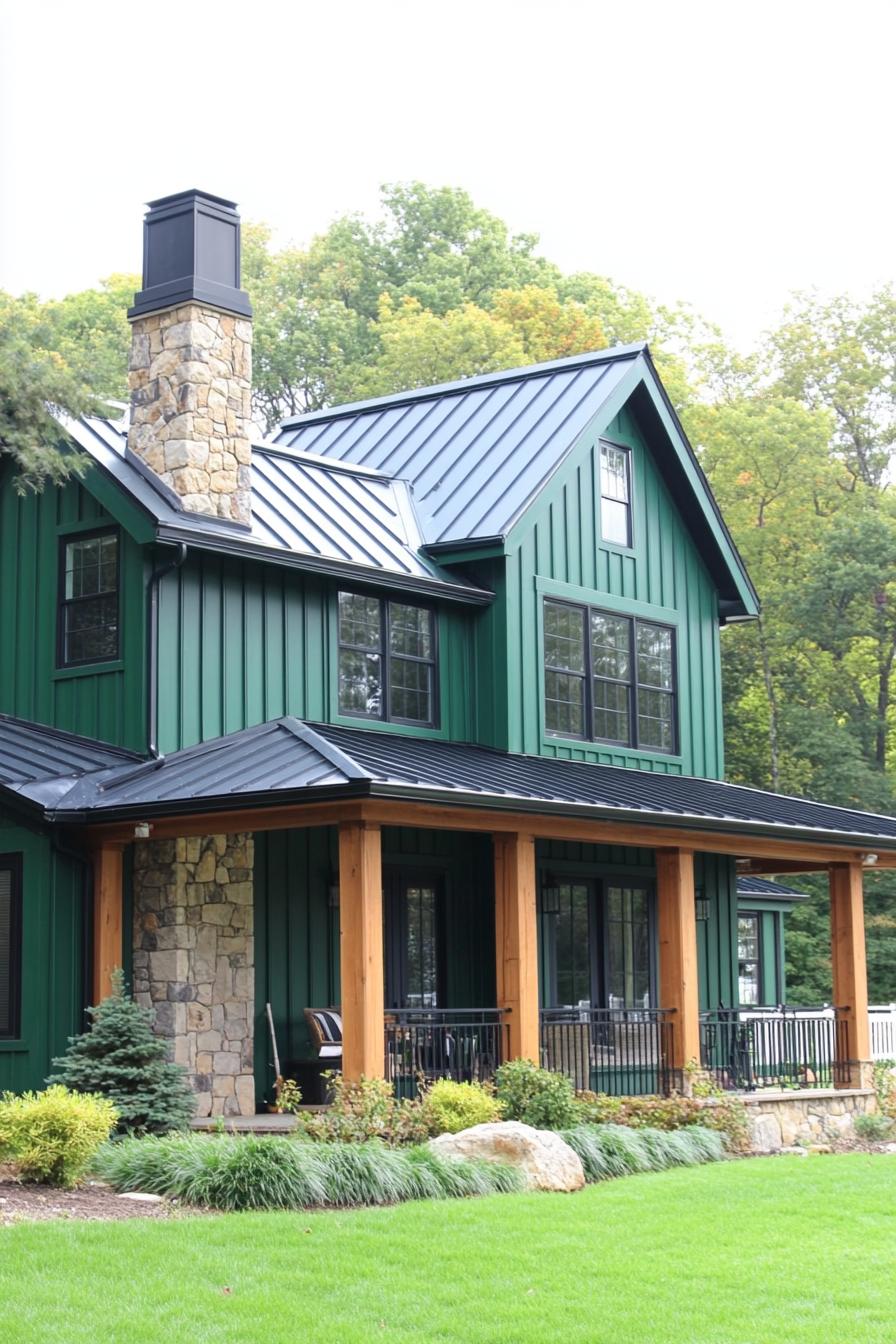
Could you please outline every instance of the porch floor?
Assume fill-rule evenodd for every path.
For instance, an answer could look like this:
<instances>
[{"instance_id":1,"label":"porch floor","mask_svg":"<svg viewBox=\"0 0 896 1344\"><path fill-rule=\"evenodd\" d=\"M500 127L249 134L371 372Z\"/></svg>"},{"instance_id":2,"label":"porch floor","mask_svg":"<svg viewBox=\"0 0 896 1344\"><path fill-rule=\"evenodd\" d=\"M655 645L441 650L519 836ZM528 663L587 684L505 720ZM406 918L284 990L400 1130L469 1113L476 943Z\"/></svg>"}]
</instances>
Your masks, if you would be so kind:
<instances>
[{"instance_id":1,"label":"porch floor","mask_svg":"<svg viewBox=\"0 0 896 1344\"><path fill-rule=\"evenodd\" d=\"M249 1116L202 1117L191 1120L190 1127L194 1131L211 1132L217 1129L222 1121L226 1132L246 1133L277 1134L288 1133L296 1127L296 1117L291 1114L262 1113ZM310 1112L326 1110L325 1106L310 1105L301 1107L301 1111Z\"/></svg>"}]
</instances>

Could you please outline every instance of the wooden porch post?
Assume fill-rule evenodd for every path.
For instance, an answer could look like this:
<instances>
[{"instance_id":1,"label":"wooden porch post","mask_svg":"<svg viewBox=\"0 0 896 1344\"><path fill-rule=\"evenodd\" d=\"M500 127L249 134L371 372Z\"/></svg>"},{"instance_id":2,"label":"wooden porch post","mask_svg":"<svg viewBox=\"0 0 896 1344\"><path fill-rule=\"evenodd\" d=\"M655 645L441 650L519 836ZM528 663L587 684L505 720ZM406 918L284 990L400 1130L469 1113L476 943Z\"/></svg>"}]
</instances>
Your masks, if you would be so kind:
<instances>
[{"instance_id":1,"label":"wooden porch post","mask_svg":"<svg viewBox=\"0 0 896 1344\"><path fill-rule=\"evenodd\" d=\"M112 987L112 972L123 965L123 844L104 842L93 850L93 949L91 1002L95 1005L110 994Z\"/></svg>"},{"instance_id":2,"label":"wooden porch post","mask_svg":"<svg viewBox=\"0 0 896 1344\"><path fill-rule=\"evenodd\" d=\"M343 1077L352 1082L363 1077L382 1077L385 1071L384 1010L384 973L381 838L380 825L348 820L339 825L340 949L341 1002L343 1026Z\"/></svg>"},{"instance_id":3,"label":"wooden porch post","mask_svg":"<svg viewBox=\"0 0 896 1344\"><path fill-rule=\"evenodd\" d=\"M699 999L694 877L694 851L687 849L661 849L655 851L657 878L657 910L659 957L659 1008L672 1011L672 1047L671 1068L681 1071L691 1061L700 1062Z\"/></svg>"},{"instance_id":4,"label":"wooden porch post","mask_svg":"<svg viewBox=\"0 0 896 1344\"><path fill-rule=\"evenodd\" d=\"M833 974L833 1003L838 1012L837 1061L842 1067L835 1072L835 1087L871 1086L871 1058L863 902L863 880L861 863L832 864L829 870L832 966Z\"/></svg>"},{"instance_id":5,"label":"wooden porch post","mask_svg":"<svg viewBox=\"0 0 896 1344\"><path fill-rule=\"evenodd\" d=\"M536 901L535 848L534 837L526 833L493 833L495 880L496 976L498 1007L507 1010L509 1058L525 1058L539 1063L539 1014Z\"/></svg>"}]
</instances>

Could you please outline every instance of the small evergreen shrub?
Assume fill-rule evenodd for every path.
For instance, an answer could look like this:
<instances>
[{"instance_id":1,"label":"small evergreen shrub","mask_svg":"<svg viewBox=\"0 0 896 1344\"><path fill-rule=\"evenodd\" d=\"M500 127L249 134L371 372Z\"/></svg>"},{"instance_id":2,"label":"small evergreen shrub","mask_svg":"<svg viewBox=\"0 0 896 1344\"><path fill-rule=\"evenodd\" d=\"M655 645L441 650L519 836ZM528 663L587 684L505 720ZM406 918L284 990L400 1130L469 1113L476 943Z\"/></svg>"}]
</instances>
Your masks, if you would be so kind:
<instances>
[{"instance_id":1,"label":"small evergreen shrub","mask_svg":"<svg viewBox=\"0 0 896 1344\"><path fill-rule=\"evenodd\" d=\"M870 1141L880 1141L891 1136L894 1128L894 1121L887 1115L875 1113L873 1114L857 1114L854 1120L854 1130L859 1137Z\"/></svg>"},{"instance_id":2,"label":"small evergreen shrub","mask_svg":"<svg viewBox=\"0 0 896 1344\"><path fill-rule=\"evenodd\" d=\"M523 1182L518 1171L489 1163L452 1162L421 1146L392 1150L376 1140L365 1143L297 1142L293 1139L267 1136L171 1135L159 1138L127 1139L105 1145L95 1159L94 1170L118 1191L136 1190L178 1198L188 1203L224 1210L342 1207L390 1204L412 1199L464 1197L520 1190Z\"/></svg>"},{"instance_id":3,"label":"small evergreen shrub","mask_svg":"<svg viewBox=\"0 0 896 1344\"><path fill-rule=\"evenodd\" d=\"M647 1128L634 1129L623 1125L607 1124L598 1125L581 1124L561 1132L561 1136L578 1154L582 1162L587 1182L592 1183L602 1180L641 1172L662 1170L674 1166L692 1165L721 1159L725 1152L724 1140L718 1133L695 1126L672 1132Z\"/></svg>"},{"instance_id":4,"label":"small evergreen shrub","mask_svg":"<svg viewBox=\"0 0 896 1344\"><path fill-rule=\"evenodd\" d=\"M11 1160L24 1180L69 1187L75 1185L83 1174L91 1160L116 1126L118 1115L113 1103L102 1096L72 1093L62 1086L56 1085L38 1093L30 1092L17 1096L11 1093L0 1095L0 1159Z\"/></svg>"},{"instance_id":5,"label":"small evergreen shrub","mask_svg":"<svg viewBox=\"0 0 896 1344\"><path fill-rule=\"evenodd\" d=\"M184 1068L167 1060L167 1042L152 1032L153 1013L136 1004L126 993L123 973L117 969L113 975L113 993L97 1006L87 1009L92 1023L85 1033L69 1039L67 1054L52 1061L54 1071L47 1084L60 1084L76 1092L105 1095L115 1104L121 1132L138 1135L165 1132L185 1128L194 1113L194 1100Z\"/></svg>"},{"instance_id":6,"label":"small evergreen shrub","mask_svg":"<svg viewBox=\"0 0 896 1344\"><path fill-rule=\"evenodd\" d=\"M378 1078L363 1078L357 1082L347 1082L339 1074L327 1074L331 1103L326 1111L302 1113L298 1117L296 1136L322 1142L363 1142L376 1138L391 1146L423 1142L429 1132L421 1099L398 1100L389 1081Z\"/></svg>"},{"instance_id":7,"label":"small evergreen shrub","mask_svg":"<svg viewBox=\"0 0 896 1344\"><path fill-rule=\"evenodd\" d=\"M563 1129L574 1125L577 1119L576 1098L569 1077L542 1069L529 1060L517 1059L501 1065L496 1072L496 1093L504 1119L520 1121L539 1129Z\"/></svg>"},{"instance_id":8,"label":"small evergreen shrub","mask_svg":"<svg viewBox=\"0 0 896 1344\"><path fill-rule=\"evenodd\" d=\"M456 1082L450 1079L438 1079L424 1094L422 1106L424 1119L430 1134L455 1133L476 1125L501 1119L501 1110L493 1090L475 1082Z\"/></svg>"}]
</instances>

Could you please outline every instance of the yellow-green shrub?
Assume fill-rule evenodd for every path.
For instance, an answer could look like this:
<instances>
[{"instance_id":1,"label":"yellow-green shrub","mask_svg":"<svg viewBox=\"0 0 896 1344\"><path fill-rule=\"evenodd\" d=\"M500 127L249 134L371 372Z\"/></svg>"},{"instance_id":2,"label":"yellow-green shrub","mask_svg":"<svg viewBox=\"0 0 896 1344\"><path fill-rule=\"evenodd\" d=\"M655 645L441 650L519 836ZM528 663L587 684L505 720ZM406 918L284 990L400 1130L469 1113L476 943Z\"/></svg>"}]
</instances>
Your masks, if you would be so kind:
<instances>
[{"instance_id":1,"label":"yellow-green shrub","mask_svg":"<svg viewBox=\"0 0 896 1344\"><path fill-rule=\"evenodd\" d=\"M0 1158L12 1161L23 1178L27 1180L70 1187L77 1182L98 1150L118 1123L118 1114L114 1105L107 1099L98 1095L75 1093L60 1085L54 1085L39 1093L31 1092L20 1095L5 1092L0 1097Z\"/></svg>"},{"instance_id":2,"label":"yellow-green shrub","mask_svg":"<svg viewBox=\"0 0 896 1344\"><path fill-rule=\"evenodd\" d=\"M457 1082L450 1079L438 1079L426 1092L423 1099L424 1117L430 1134L455 1133L475 1125L495 1121L501 1119L501 1111L493 1091L476 1082Z\"/></svg>"}]
</instances>

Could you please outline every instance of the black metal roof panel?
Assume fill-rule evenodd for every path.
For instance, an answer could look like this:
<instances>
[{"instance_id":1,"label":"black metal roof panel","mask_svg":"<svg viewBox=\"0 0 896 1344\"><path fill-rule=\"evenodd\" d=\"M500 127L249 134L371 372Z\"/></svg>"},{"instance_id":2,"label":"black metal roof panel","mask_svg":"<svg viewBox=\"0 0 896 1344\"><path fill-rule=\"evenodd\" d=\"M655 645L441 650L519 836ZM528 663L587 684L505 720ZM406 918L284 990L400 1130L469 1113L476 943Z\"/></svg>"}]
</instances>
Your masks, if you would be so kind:
<instances>
[{"instance_id":1,"label":"black metal roof panel","mask_svg":"<svg viewBox=\"0 0 896 1344\"><path fill-rule=\"evenodd\" d=\"M514 812L549 813L777 837L801 836L896 849L896 819L704 779L498 752L489 748L323 724L309 725L292 718L283 718L172 754L165 760L111 768L81 779L59 803L53 816L94 820L117 815L160 814L181 810L317 799L337 795L426 798L469 807L501 807Z\"/></svg>"},{"instance_id":2,"label":"black metal roof panel","mask_svg":"<svg viewBox=\"0 0 896 1344\"><path fill-rule=\"evenodd\" d=\"M5 715L0 713L0 788L43 805L50 805L70 790L75 781L87 774L139 760L134 754L104 743Z\"/></svg>"},{"instance_id":3,"label":"black metal roof panel","mask_svg":"<svg viewBox=\"0 0 896 1344\"><path fill-rule=\"evenodd\" d=\"M513 524L608 401L645 347L634 345L434 387L309 414L284 422L276 443L335 460L362 465L411 482L425 542L430 545L506 536Z\"/></svg>"},{"instance_id":4,"label":"black metal roof panel","mask_svg":"<svg viewBox=\"0 0 896 1344\"><path fill-rule=\"evenodd\" d=\"M806 894L783 884L767 879L750 875L737 875L737 895L769 900L782 900L795 901L808 899Z\"/></svg>"},{"instance_id":5,"label":"black metal roof panel","mask_svg":"<svg viewBox=\"0 0 896 1344\"><path fill-rule=\"evenodd\" d=\"M365 467L320 459L304 453L284 452L268 444L253 444L251 478L251 527L239 528L229 522L182 510L176 496L128 450L125 424L86 416L80 420L62 419L68 433L120 487L124 489L157 526L160 539L181 541L206 549L230 552L387 584L390 578L408 592L417 589L464 601L488 602L492 595L457 578L422 550L423 543L408 484Z\"/></svg>"}]
</instances>

